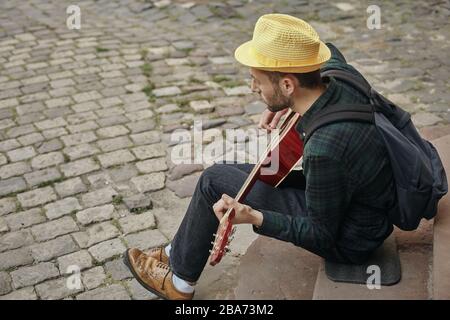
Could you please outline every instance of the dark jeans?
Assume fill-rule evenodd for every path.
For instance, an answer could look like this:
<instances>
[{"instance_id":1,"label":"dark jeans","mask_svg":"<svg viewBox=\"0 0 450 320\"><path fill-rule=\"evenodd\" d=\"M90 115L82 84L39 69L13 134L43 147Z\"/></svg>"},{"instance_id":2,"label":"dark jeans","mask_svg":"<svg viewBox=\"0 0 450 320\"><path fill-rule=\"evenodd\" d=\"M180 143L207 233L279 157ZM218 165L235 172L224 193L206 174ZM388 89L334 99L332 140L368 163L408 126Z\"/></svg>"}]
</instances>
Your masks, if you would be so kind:
<instances>
[{"instance_id":1,"label":"dark jeans","mask_svg":"<svg viewBox=\"0 0 450 320\"><path fill-rule=\"evenodd\" d=\"M170 255L170 262L173 273L185 280L191 282L196 282L204 268L209 256L209 251L212 247L211 241L214 241L213 233L218 229L218 220L212 209L213 204L219 200L224 193L230 196L235 197L244 183L253 166L249 164L215 164L204 171L200 178L185 216L173 240ZM305 215L306 210L305 201L305 179L301 171L292 171L280 185L276 188L258 180L245 199L244 203L257 210L270 210L292 215ZM332 258L336 253L313 252L319 255ZM340 260L339 257L333 260Z\"/></svg>"}]
</instances>

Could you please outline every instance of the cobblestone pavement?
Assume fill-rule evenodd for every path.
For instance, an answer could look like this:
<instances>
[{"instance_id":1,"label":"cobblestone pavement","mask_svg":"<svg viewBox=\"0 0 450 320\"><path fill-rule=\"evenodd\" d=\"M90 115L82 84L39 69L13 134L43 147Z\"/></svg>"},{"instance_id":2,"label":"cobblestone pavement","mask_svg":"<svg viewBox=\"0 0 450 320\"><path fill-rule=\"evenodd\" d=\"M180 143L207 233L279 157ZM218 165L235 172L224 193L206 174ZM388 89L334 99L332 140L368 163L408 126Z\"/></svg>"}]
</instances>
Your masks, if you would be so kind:
<instances>
[{"instance_id":1,"label":"cobblestone pavement","mask_svg":"<svg viewBox=\"0 0 450 320\"><path fill-rule=\"evenodd\" d=\"M12 1L0 1L0 298L18 299L152 299L156 298L142 289L125 268L120 257L127 247L137 246L143 249L167 243L173 237L203 166L174 165L170 160L171 147L170 133L177 128L189 128L195 119L203 119L205 145L212 142L219 131L231 128L253 128L264 106L248 89L248 70L234 63L233 52L238 45L251 38L254 24L260 15L272 12L293 14L310 22L325 41L331 41L340 48L350 62L364 74L377 89L412 113L417 126L445 126L449 121L450 28L449 24L450 6L449 1L380 1L382 30L369 30L366 25L368 3L354 0L334 5L325 1L286 0L282 1L233 0L214 2L120 0L76 1L81 9L81 30L69 30L66 25L68 1L45 0ZM73 264L81 268L81 286L74 289L68 283L76 284L76 278L71 277ZM215 296L220 298L220 276L209 276ZM224 265L236 266L239 259L239 249L227 259ZM206 289L202 297L211 297Z\"/></svg>"}]
</instances>

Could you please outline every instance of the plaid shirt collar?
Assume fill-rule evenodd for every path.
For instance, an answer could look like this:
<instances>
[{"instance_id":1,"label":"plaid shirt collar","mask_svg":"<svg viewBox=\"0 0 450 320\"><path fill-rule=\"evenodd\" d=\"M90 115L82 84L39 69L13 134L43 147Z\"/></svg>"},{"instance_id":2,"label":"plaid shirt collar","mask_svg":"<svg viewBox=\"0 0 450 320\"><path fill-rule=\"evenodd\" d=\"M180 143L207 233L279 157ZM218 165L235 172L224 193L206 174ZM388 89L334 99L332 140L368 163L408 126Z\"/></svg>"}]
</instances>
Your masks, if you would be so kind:
<instances>
[{"instance_id":1,"label":"plaid shirt collar","mask_svg":"<svg viewBox=\"0 0 450 320\"><path fill-rule=\"evenodd\" d=\"M325 82L327 78L329 79L328 86L326 90L311 106L304 114L300 119L296 125L296 129L300 134L301 139L303 140L305 136L305 129L309 124L315 114L317 113L327 105L333 96L337 93L338 85L336 81L333 77L326 77L324 80Z\"/></svg>"}]
</instances>

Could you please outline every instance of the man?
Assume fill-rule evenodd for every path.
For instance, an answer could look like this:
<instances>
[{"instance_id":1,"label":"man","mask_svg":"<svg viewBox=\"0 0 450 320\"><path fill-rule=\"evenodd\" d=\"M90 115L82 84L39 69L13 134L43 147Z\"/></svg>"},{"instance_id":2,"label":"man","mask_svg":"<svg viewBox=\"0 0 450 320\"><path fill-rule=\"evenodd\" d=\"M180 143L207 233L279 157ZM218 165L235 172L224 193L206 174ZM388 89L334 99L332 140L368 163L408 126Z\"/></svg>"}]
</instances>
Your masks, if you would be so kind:
<instances>
[{"instance_id":1,"label":"man","mask_svg":"<svg viewBox=\"0 0 450 320\"><path fill-rule=\"evenodd\" d=\"M376 248L380 246L394 229L385 212L395 204L395 193L392 174L385 148L373 125L359 122L340 122L321 127L311 137L305 147L303 158L303 173L292 172L277 189L258 180L242 205L233 199L243 184L252 166L245 164L217 164L205 170L198 183L191 202L179 229L170 245L164 248L155 248L146 253L136 249L129 249L125 255L125 260L134 275L143 286L161 297L169 299L192 299L194 292L193 286L198 279L208 259L212 240L220 219L229 207L233 207L236 213L233 224L250 223L257 233L293 243L328 260L347 263L363 263ZM345 59L333 45L322 43L313 28L304 21L291 16L279 14L269 14L261 17L256 24L252 40L240 46L235 53L236 60L250 68L253 92L258 92L269 108L262 115L260 127L270 130L275 128L281 117L289 108L302 116L296 128L301 138L313 115L324 108L337 104L368 103L368 98L352 87L331 77L321 79L320 72L331 68L344 70L360 75L355 69L346 63Z\"/></svg>"}]
</instances>

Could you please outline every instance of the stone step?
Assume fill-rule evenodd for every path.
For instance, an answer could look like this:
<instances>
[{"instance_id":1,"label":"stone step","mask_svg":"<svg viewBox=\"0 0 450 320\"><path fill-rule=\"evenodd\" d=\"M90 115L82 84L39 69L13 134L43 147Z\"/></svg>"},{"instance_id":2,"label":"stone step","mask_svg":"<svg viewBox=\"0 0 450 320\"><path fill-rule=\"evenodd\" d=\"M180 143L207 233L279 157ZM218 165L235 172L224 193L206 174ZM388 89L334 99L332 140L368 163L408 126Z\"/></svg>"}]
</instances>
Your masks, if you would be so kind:
<instances>
[{"instance_id":1,"label":"stone step","mask_svg":"<svg viewBox=\"0 0 450 320\"><path fill-rule=\"evenodd\" d=\"M315 286L313 297L314 300L378 300L385 299L389 300L402 299L429 299L430 269L431 250L430 239L430 230L429 223L423 223L420 230L414 232L414 235L408 236L402 239L401 230L395 230L395 237L396 237L402 272L402 278L398 284L391 286L381 286L380 289L371 289L366 285L335 282L327 278L322 259ZM422 241L417 241L424 232L426 235ZM428 230L425 233L424 229Z\"/></svg>"},{"instance_id":2,"label":"stone step","mask_svg":"<svg viewBox=\"0 0 450 320\"><path fill-rule=\"evenodd\" d=\"M230 300L235 299L234 290L237 286L239 281L237 274L240 263L240 257L245 254L258 235L254 233L251 226L247 224L235 225L236 229L233 241L230 244L230 253L225 255L222 259L220 263L213 267L207 264L202 274L201 279L196 287L196 293L193 299L200 300L206 299L215 300Z\"/></svg>"},{"instance_id":3,"label":"stone step","mask_svg":"<svg viewBox=\"0 0 450 320\"><path fill-rule=\"evenodd\" d=\"M434 221L433 262L433 286L432 299L450 299L450 252L449 248L450 240L450 197L448 193L439 203L438 213ZM439 153L447 174L447 180L450 181L450 135L447 135L431 142L437 149Z\"/></svg>"},{"instance_id":4,"label":"stone step","mask_svg":"<svg viewBox=\"0 0 450 320\"><path fill-rule=\"evenodd\" d=\"M257 300L272 299L306 299L311 300L320 260L320 258L292 244L263 236L259 236L248 249L246 253L241 259L237 275L237 286L234 291L235 299L253 299Z\"/></svg>"}]
</instances>

